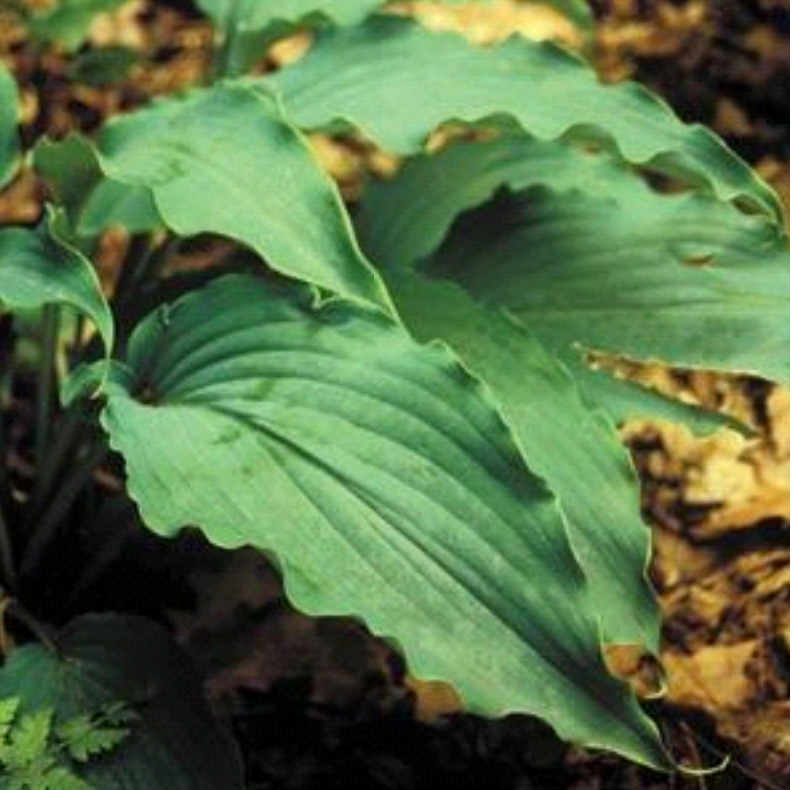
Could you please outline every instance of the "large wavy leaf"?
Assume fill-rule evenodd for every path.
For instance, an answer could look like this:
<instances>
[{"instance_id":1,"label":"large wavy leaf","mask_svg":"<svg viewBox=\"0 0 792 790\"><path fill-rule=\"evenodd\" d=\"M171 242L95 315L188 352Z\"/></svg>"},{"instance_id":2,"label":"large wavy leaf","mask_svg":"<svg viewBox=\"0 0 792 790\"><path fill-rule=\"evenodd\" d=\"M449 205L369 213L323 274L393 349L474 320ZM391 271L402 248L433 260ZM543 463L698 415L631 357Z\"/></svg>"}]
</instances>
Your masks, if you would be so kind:
<instances>
[{"instance_id":1,"label":"large wavy leaf","mask_svg":"<svg viewBox=\"0 0 792 790\"><path fill-rule=\"evenodd\" d=\"M88 260L78 251L64 242L58 230L59 214L51 210L38 229L10 228L0 230L0 301L10 308L29 308L51 303L63 303L71 305L86 314L96 326L104 342L107 354L112 349L114 332L113 319L100 287L96 273Z\"/></svg>"},{"instance_id":2,"label":"large wavy leaf","mask_svg":"<svg viewBox=\"0 0 792 790\"><path fill-rule=\"evenodd\" d=\"M342 294L387 305L389 300L378 276L359 251L336 187L320 169L302 136L287 123L273 97L240 84L226 83L164 101L106 125L99 140L100 162L107 176L116 181L152 189L158 213L175 232L187 235L208 231L226 235L251 247L276 270Z\"/></svg>"},{"instance_id":3,"label":"large wavy leaf","mask_svg":"<svg viewBox=\"0 0 792 790\"><path fill-rule=\"evenodd\" d=\"M4 66L0 65L0 187L5 186L15 174L19 163L20 153L20 145L18 129L18 123L19 99L17 86L13 76Z\"/></svg>"},{"instance_id":4,"label":"large wavy leaf","mask_svg":"<svg viewBox=\"0 0 792 790\"><path fill-rule=\"evenodd\" d=\"M541 141L531 138L520 130L502 129L496 138L478 142L460 141L445 147L438 154L421 154L407 160L394 178L368 185L354 219L362 248L371 261L384 268L413 267L437 249L459 213L486 202L501 185L517 190L533 185L545 185L556 191L574 190L592 196L611 208L614 222L620 219L618 204L632 202L634 193L639 192L647 205L652 202L652 194L641 187L642 177L623 166L607 152L591 153L558 141ZM731 424L727 418L669 398L632 382L617 380L607 373L590 371L584 363L567 359L580 383L591 398L602 406L615 421L647 416L682 421L696 431L707 432ZM703 226L700 230L704 236L711 229L714 241L721 237L721 229ZM726 212L741 227L745 219L737 212ZM658 194L653 197L662 206L664 198ZM688 273L679 270L679 278Z\"/></svg>"},{"instance_id":5,"label":"large wavy leaf","mask_svg":"<svg viewBox=\"0 0 792 790\"><path fill-rule=\"evenodd\" d=\"M291 115L303 127L320 128L340 119L359 127L388 149L408 154L420 149L429 133L450 118L472 121L494 114L509 114L531 134L542 139L554 139L564 135L595 141L614 147L628 162L647 165L714 190L722 198L746 197L763 210L780 217L780 205L773 191L714 135L703 127L683 124L666 105L635 83L602 86L589 66L553 45L513 38L492 49L477 49L455 34L430 33L409 20L379 16L358 27L325 31L307 56L267 79L280 87Z\"/></svg>"},{"instance_id":6,"label":"large wavy leaf","mask_svg":"<svg viewBox=\"0 0 792 790\"><path fill-rule=\"evenodd\" d=\"M644 644L656 651L659 646L659 613L645 573L650 549L650 534L640 517L640 500L637 479L626 451L610 423L583 403L572 376L515 320L501 312L476 305L458 286L406 273L393 273L389 281L394 301L406 325L419 340L441 339L449 343L469 369L484 380L489 386L531 469L543 477L557 496L569 520L571 541L589 582L594 608L602 622L604 637L609 642Z\"/></svg>"},{"instance_id":7,"label":"large wavy leaf","mask_svg":"<svg viewBox=\"0 0 792 790\"><path fill-rule=\"evenodd\" d=\"M731 206L697 194L659 196L637 180L624 183L619 202L574 192L558 193L542 188L501 195L461 219L429 265L431 271L461 282L472 293L486 301L507 306L553 348L570 357L578 345L644 360L658 360L682 366L748 372L777 380L788 377L788 254L786 240L775 225L762 216L747 216Z\"/></svg>"},{"instance_id":8,"label":"large wavy leaf","mask_svg":"<svg viewBox=\"0 0 792 790\"><path fill-rule=\"evenodd\" d=\"M20 698L19 716L43 710L53 711L55 727L78 717L91 717L108 705L122 703L133 715L128 736L108 753L73 768L96 790L240 790L244 787L241 760L232 739L217 726L202 698L200 678L189 660L164 629L140 617L113 615L86 615L71 621L57 637L58 654L37 645L27 645L13 651L0 672L0 698Z\"/></svg>"},{"instance_id":9,"label":"large wavy leaf","mask_svg":"<svg viewBox=\"0 0 792 790\"><path fill-rule=\"evenodd\" d=\"M598 631L583 576L575 562L555 499L528 470L488 395L442 346L419 346L379 311L336 299L319 305L309 290L276 293L271 285L247 276L230 275L146 318L130 340L128 380L111 385L102 419L113 445L126 460L129 490L138 502L145 522L158 533L171 536L186 524L198 524L213 542L227 547L249 544L275 551L283 564L288 592L296 605L311 613L361 614L375 630L399 638L415 673L452 679L471 708L487 715L524 710L546 718L564 738L611 749L657 767L668 764L653 728L623 685L609 676L600 656Z\"/></svg>"},{"instance_id":10,"label":"large wavy leaf","mask_svg":"<svg viewBox=\"0 0 792 790\"><path fill-rule=\"evenodd\" d=\"M528 135L521 129L512 127L488 129L485 123L478 134L489 135L492 139L455 141L434 154L422 153L408 159L393 178L369 184L363 194L355 219L358 237L365 252L380 267L411 267L438 249L459 213L484 203L492 197L499 187L506 186L515 191L536 185L545 185L557 191L575 190L606 199L621 199L638 177L608 152L591 153L556 140L542 141Z\"/></svg>"}]
</instances>

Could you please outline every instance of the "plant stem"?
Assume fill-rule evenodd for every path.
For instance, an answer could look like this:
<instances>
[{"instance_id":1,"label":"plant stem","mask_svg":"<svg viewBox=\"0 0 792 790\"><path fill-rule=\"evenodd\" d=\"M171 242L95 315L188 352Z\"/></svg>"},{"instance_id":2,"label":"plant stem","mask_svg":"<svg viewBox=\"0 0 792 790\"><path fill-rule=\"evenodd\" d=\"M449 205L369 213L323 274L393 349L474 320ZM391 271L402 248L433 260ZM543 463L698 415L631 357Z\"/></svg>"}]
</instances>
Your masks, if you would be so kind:
<instances>
[{"instance_id":1,"label":"plant stem","mask_svg":"<svg viewBox=\"0 0 792 790\"><path fill-rule=\"evenodd\" d=\"M35 429L35 454L37 463L42 463L45 456L48 443L55 383L55 367L59 335L60 317L60 308L56 305L48 304L42 308L42 358L40 367L36 406Z\"/></svg>"},{"instance_id":2,"label":"plant stem","mask_svg":"<svg viewBox=\"0 0 792 790\"><path fill-rule=\"evenodd\" d=\"M12 537L5 516L4 509L0 505L0 572L2 572L4 584L8 586L14 592L17 586L17 580L16 569L14 561Z\"/></svg>"},{"instance_id":3,"label":"plant stem","mask_svg":"<svg viewBox=\"0 0 792 790\"><path fill-rule=\"evenodd\" d=\"M74 403L66 412L52 444L45 458L38 464L37 473L30 502L27 507L26 521L29 522L38 515L44 502L51 491L53 483L61 470L69 452L77 441L84 426L83 421L85 415L83 403Z\"/></svg>"},{"instance_id":4,"label":"plant stem","mask_svg":"<svg viewBox=\"0 0 792 790\"><path fill-rule=\"evenodd\" d=\"M54 654L59 654L59 649L45 625L43 624L25 608L17 598L8 594L4 588L0 585L0 617L7 615L23 624L41 643L48 651Z\"/></svg>"},{"instance_id":5,"label":"plant stem","mask_svg":"<svg viewBox=\"0 0 792 790\"><path fill-rule=\"evenodd\" d=\"M223 25L223 34L221 42L215 50L209 74L209 83L228 76L234 76L229 74L232 62L237 36L239 11L241 4L240 0L234 0Z\"/></svg>"},{"instance_id":6,"label":"plant stem","mask_svg":"<svg viewBox=\"0 0 792 790\"><path fill-rule=\"evenodd\" d=\"M89 447L85 455L77 463L36 525L24 553L19 575L25 577L35 570L48 546L52 541L62 521L73 505L83 488L92 478L95 470L106 454L106 446L103 439Z\"/></svg>"},{"instance_id":7,"label":"plant stem","mask_svg":"<svg viewBox=\"0 0 792 790\"><path fill-rule=\"evenodd\" d=\"M156 276L180 242L179 238L168 233L162 242L145 252L141 248L139 256L134 264L130 263L125 275L123 270L113 296L113 300L118 311L128 304L134 303L140 287Z\"/></svg>"}]
</instances>

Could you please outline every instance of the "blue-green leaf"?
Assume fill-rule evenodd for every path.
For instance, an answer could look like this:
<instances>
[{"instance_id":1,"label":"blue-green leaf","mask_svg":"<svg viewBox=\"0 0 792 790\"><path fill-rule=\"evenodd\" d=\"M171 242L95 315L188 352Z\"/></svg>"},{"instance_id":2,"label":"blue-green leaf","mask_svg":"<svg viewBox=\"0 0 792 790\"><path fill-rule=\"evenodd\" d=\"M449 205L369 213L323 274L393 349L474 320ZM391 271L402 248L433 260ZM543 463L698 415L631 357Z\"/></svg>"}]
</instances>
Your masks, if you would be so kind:
<instances>
[{"instance_id":1,"label":"blue-green leaf","mask_svg":"<svg viewBox=\"0 0 792 790\"><path fill-rule=\"evenodd\" d=\"M46 218L36 230L21 228L7 228L0 230L0 301L10 308L31 308L53 303L68 304L87 315L96 326L104 342L106 355L112 350L114 331L113 319L107 303L101 291L97 275L89 261L77 250L65 242L58 226L64 217L51 209Z\"/></svg>"},{"instance_id":2,"label":"blue-green leaf","mask_svg":"<svg viewBox=\"0 0 792 790\"><path fill-rule=\"evenodd\" d=\"M349 220L334 183L321 171L302 136L286 121L274 97L239 83L223 83L206 90L198 90L159 103L110 123L101 134L99 145L101 168L115 181L152 190L157 209L166 224L181 235L214 232L242 242L261 255L275 270L346 296L352 296L388 306L388 297L379 277L361 253L352 234Z\"/></svg>"},{"instance_id":3,"label":"blue-green leaf","mask_svg":"<svg viewBox=\"0 0 792 790\"><path fill-rule=\"evenodd\" d=\"M635 83L604 86L586 64L554 45L513 38L494 48L477 49L455 34L430 33L409 20L381 16L371 19L357 27L326 30L306 56L267 79L281 90L291 116L304 128L321 128L340 120L358 127L391 151L414 154L438 125L454 119L473 121L495 114L510 115L529 133L541 139L572 138L608 146L630 163L644 165L712 191L724 199L747 198L760 210L779 219L782 212L776 194L736 155L705 127L683 124L664 103Z\"/></svg>"},{"instance_id":4,"label":"blue-green leaf","mask_svg":"<svg viewBox=\"0 0 792 790\"><path fill-rule=\"evenodd\" d=\"M309 290L279 290L253 277L231 275L156 312L140 323L129 344L130 381L110 384L102 420L112 444L125 458L129 487L149 528L169 536L188 524L198 525L213 543L228 547L250 544L276 553L283 565L288 593L296 606L313 614L354 614L364 617L375 631L398 638L415 674L452 680L471 709L489 715L525 710L547 719L564 738L614 750L654 766L668 765L655 730L624 686L609 676L601 658L599 633L587 587L570 547L556 500L529 470L490 396L441 345L420 346L381 312L340 298L319 304Z\"/></svg>"},{"instance_id":5,"label":"blue-green leaf","mask_svg":"<svg viewBox=\"0 0 792 790\"><path fill-rule=\"evenodd\" d=\"M0 187L5 186L13 177L16 172L20 158L20 145L18 129L19 115L19 99L17 85L11 73L0 64Z\"/></svg>"},{"instance_id":6,"label":"blue-green leaf","mask_svg":"<svg viewBox=\"0 0 792 790\"><path fill-rule=\"evenodd\" d=\"M489 387L530 468L545 479L558 498L569 521L571 543L589 581L592 605L602 624L604 637L607 642L642 644L656 652L659 648L659 613L646 575L651 536L640 516L640 498L637 478L627 453L612 425L584 403L572 375L518 322L501 311L478 306L457 286L404 272L393 272L388 281L396 305L409 330L420 340L440 339L448 343L470 370L482 379Z\"/></svg>"}]
</instances>

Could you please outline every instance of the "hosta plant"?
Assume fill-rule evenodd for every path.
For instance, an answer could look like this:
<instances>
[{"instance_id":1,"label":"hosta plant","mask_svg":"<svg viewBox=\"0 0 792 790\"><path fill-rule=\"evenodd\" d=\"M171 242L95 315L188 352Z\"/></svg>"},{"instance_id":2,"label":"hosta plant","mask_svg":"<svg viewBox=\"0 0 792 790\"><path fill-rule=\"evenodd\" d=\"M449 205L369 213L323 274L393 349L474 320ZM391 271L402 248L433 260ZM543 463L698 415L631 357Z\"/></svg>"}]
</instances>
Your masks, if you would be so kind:
<instances>
[{"instance_id":1,"label":"hosta plant","mask_svg":"<svg viewBox=\"0 0 792 790\"><path fill-rule=\"evenodd\" d=\"M24 158L48 184L53 198L37 226L0 230L0 297L15 321L40 321L34 440L36 475L26 496L13 498L3 476L2 586L19 608L69 529L98 466L123 464L127 492L150 531L169 537L192 525L219 547L255 546L277 558L290 601L307 613L359 615L373 631L397 639L415 676L450 680L469 710L491 716L523 711L546 719L562 738L666 770L673 766L654 725L628 687L605 669L603 645L635 644L658 651L659 615L647 577L649 533L640 516L637 479L615 427L630 416L676 419L703 433L729 421L591 365L592 355L785 379L788 341L786 244L780 204L771 189L708 129L682 123L664 103L636 84L602 85L585 62L555 46L516 39L477 49L457 34L431 32L370 2L202 2L198 3L217 25L217 52L206 83L110 120L93 139L75 135L18 150L15 81L1 73L0 173L7 184ZM93 615L78 620L44 643L14 650L0 674L0 688L24 716L45 709L56 727L114 702L130 707L126 738L110 751L112 770L68 768L103 787L156 787L182 772L185 787L238 787L238 759L219 731L208 727L195 687L168 682L182 655L161 630L135 617ZM362 138L399 158L395 176L367 178L354 205L346 204L314 154L307 135L314 132ZM210 234L234 243L209 270L170 279L167 266L179 247ZM302 27L314 31L308 53L272 74L245 74L265 46ZM93 260L105 231L123 228L129 249L109 296L101 291ZM72 680L93 706L81 711L46 678L80 654L88 657ZM143 686L187 736L175 743L140 706ZM160 647L143 657L130 633ZM575 17L580 3L556 3Z\"/></svg>"}]
</instances>

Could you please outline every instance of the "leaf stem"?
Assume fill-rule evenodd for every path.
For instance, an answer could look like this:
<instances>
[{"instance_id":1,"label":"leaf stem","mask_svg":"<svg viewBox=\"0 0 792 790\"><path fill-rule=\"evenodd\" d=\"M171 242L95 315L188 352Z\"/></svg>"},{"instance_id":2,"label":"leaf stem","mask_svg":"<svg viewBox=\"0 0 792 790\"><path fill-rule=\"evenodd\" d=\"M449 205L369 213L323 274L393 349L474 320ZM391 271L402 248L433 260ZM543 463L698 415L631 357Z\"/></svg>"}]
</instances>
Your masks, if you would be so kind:
<instances>
[{"instance_id":1,"label":"leaf stem","mask_svg":"<svg viewBox=\"0 0 792 790\"><path fill-rule=\"evenodd\" d=\"M14 592L17 586L17 577L14 559L13 545L11 533L6 519L3 506L0 504L0 572L2 572L4 584Z\"/></svg>"},{"instance_id":2,"label":"leaf stem","mask_svg":"<svg viewBox=\"0 0 792 790\"><path fill-rule=\"evenodd\" d=\"M45 625L40 622L35 616L31 614L17 598L9 595L4 588L0 586L0 604L2 613L20 622L35 636L48 652L58 655L60 651Z\"/></svg>"},{"instance_id":3,"label":"leaf stem","mask_svg":"<svg viewBox=\"0 0 792 790\"><path fill-rule=\"evenodd\" d=\"M40 366L36 405L35 430L35 454L37 463L41 463L45 457L49 436L54 391L56 358L58 344L60 320L60 309L58 305L48 304L42 308L42 357Z\"/></svg>"},{"instance_id":4,"label":"leaf stem","mask_svg":"<svg viewBox=\"0 0 792 790\"><path fill-rule=\"evenodd\" d=\"M66 411L58 431L46 457L39 463L30 503L28 503L26 520L29 521L38 515L42 505L51 491L53 483L61 470L69 452L79 437L81 430L84 426L83 420L85 415L82 403L75 403Z\"/></svg>"},{"instance_id":5,"label":"leaf stem","mask_svg":"<svg viewBox=\"0 0 792 790\"><path fill-rule=\"evenodd\" d=\"M140 287L156 276L178 246L181 240L169 232L160 243L149 248L147 252L139 248L139 255L134 265L130 264L126 275L122 272L116 287L113 299L118 311L128 304L134 302Z\"/></svg>"},{"instance_id":6,"label":"leaf stem","mask_svg":"<svg viewBox=\"0 0 792 790\"><path fill-rule=\"evenodd\" d=\"M95 469L102 462L107 450L103 437L90 447L66 479L36 525L24 552L20 572L23 577L35 570L48 546L52 541L62 521L73 505L85 485L92 479Z\"/></svg>"},{"instance_id":7,"label":"leaf stem","mask_svg":"<svg viewBox=\"0 0 792 790\"><path fill-rule=\"evenodd\" d=\"M229 73L233 60L234 49L236 44L238 27L238 16L241 4L240 0L233 0L232 4L223 26L223 35L220 43L215 50L209 74L210 83L228 76L234 76Z\"/></svg>"}]
</instances>

